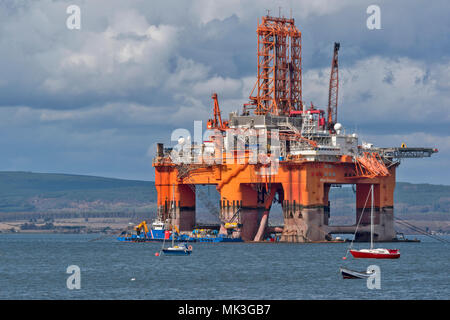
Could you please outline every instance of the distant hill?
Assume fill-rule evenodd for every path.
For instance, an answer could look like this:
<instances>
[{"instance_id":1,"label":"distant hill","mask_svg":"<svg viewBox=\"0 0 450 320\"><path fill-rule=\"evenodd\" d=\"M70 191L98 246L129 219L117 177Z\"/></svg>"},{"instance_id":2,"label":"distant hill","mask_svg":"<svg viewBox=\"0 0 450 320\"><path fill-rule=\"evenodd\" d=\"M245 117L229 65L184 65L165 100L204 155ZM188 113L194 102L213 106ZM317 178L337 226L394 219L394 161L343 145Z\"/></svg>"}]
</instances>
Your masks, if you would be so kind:
<instances>
[{"instance_id":1,"label":"distant hill","mask_svg":"<svg viewBox=\"0 0 450 320\"><path fill-rule=\"evenodd\" d=\"M146 210L153 207L156 197L155 182L127 180L91 176L60 174L34 173L28 172L0 172L0 212L61 212L71 212L75 211L88 212L100 212L115 211L126 212L140 210Z\"/></svg>"},{"instance_id":2,"label":"distant hill","mask_svg":"<svg viewBox=\"0 0 450 320\"><path fill-rule=\"evenodd\" d=\"M0 220L5 219L9 220L24 213L33 213L61 215L82 214L89 216L96 216L118 214L125 216L139 213L155 213L156 192L154 182L118 179L79 175L23 172L0 172ZM437 218L447 220L450 216L450 186L443 185L415 184L398 182L395 191L395 214L401 216L415 216L425 220ZM354 201L355 197L352 187L333 188L329 196L332 207L332 216L354 216ZM198 220L216 220L207 211L200 200L198 200ZM211 185L206 193L212 199L220 200L218 194Z\"/></svg>"}]
</instances>

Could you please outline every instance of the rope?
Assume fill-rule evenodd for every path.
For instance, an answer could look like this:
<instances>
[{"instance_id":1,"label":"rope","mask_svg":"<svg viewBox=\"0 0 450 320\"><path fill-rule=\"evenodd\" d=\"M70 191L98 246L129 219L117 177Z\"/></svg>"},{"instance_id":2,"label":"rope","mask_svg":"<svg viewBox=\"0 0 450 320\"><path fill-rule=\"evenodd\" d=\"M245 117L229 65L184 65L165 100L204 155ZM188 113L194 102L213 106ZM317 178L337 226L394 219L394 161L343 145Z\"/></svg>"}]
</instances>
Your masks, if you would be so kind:
<instances>
[{"instance_id":1,"label":"rope","mask_svg":"<svg viewBox=\"0 0 450 320\"><path fill-rule=\"evenodd\" d=\"M164 236L163 243L161 248L159 252L159 255L161 255L161 253L164 247L166 238L164 234ZM173 233L172 236L173 238Z\"/></svg>"},{"instance_id":2,"label":"rope","mask_svg":"<svg viewBox=\"0 0 450 320\"><path fill-rule=\"evenodd\" d=\"M100 237L88 240L88 242L98 241L99 240L113 236L114 236L123 232L123 231L127 231L127 229L122 229L124 230L121 230L115 233L101 236Z\"/></svg>"},{"instance_id":3,"label":"rope","mask_svg":"<svg viewBox=\"0 0 450 320\"><path fill-rule=\"evenodd\" d=\"M418 232L423 235L429 236L429 237L442 242L446 243L450 243L450 241L432 234L423 229L412 224L408 222L407 221L397 217L394 218L397 220L396 222L414 231Z\"/></svg>"},{"instance_id":4,"label":"rope","mask_svg":"<svg viewBox=\"0 0 450 320\"><path fill-rule=\"evenodd\" d=\"M345 255L342 259L344 260L346 259L349 252L353 246L353 243L355 239L357 230L363 216L364 212L365 209L370 195L372 194L370 193L368 193L364 206L358 221L353 238Z\"/></svg>"},{"instance_id":5,"label":"rope","mask_svg":"<svg viewBox=\"0 0 450 320\"><path fill-rule=\"evenodd\" d=\"M120 234L125 231L126 231L130 230L127 228L126 229L122 229L114 233L101 236L100 237L88 240L88 242L91 242L100 240L113 236Z\"/></svg>"}]
</instances>

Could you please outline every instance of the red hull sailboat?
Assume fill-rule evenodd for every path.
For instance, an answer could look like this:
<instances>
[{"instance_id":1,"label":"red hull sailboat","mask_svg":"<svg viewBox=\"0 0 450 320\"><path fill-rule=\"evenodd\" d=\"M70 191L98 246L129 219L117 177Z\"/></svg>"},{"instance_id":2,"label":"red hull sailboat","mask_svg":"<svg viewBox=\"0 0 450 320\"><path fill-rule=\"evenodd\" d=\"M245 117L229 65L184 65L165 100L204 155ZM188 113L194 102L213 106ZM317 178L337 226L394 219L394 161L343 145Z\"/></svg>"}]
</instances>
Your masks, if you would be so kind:
<instances>
[{"instance_id":1,"label":"red hull sailboat","mask_svg":"<svg viewBox=\"0 0 450 320\"><path fill-rule=\"evenodd\" d=\"M354 258L365 258L384 259L396 259L400 257L400 253L398 249L363 249L359 250L350 250L350 252Z\"/></svg>"},{"instance_id":2,"label":"red hull sailboat","mask_svg":"<svg viewBox=\"0 0 450 320\"><path fill-rule=\"evenodd\" d=\"M362 258L385 259L396 259L400 257L400 251L397 249L373 248L373 242L374 224L373 217L374 205L373 184L371 187L371 242L370 249L350 250L350 252L354 258Z\"/></svg>"}]
</instances>

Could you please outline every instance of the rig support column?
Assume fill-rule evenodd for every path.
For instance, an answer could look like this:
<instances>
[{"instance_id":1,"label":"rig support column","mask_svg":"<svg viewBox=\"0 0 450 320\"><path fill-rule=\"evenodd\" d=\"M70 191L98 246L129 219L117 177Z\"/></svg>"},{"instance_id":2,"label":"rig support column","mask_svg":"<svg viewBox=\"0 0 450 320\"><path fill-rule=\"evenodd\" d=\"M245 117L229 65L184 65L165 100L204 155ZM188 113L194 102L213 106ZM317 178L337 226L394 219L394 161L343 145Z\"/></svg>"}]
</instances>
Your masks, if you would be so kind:
<instances>
[{"instance_id":1,"label":"rig support column","mask_svg":"<svg viewBox=\"0 0 450 320\"><path fill-rule=\"evenodd\" d=\"M176 172L173 170L160 170L156 176L155 186L158 194L157 205L158 216L164 220L168 220L171 224L177 227L181 231L191 231L195 224L195 186L184 184L166 183L171 181L175 181Z\"/></svg>"},{"instance_id":2,"label":"rig support column","mask_svg":"<svg viewBox=\"0 0 450 320\"><path fill-rule=\"evenodd\" d=\"M374 241L391 241L396 238L396 234L394 226L394 204L395 174L395 168L390 169L390 176L384 177L379 177L377 181L373 181L374 187ZM356 224L361 219L360 226L370 226L370 217L371 199L367 197L370 194L371 182L366 183L360 183L356 185ZM370 234L367 232L357 232L355 238L356 241L370 241ZM363 216L361 216L363 209L365 207Z\"/></svg>"},{"instance_id":3,"label":"rig support column","mask_svg":"<svg viewBox=\"0 0 450 320\"><path fill-rule=\"evenodd\" d=\"M175 190L176 194L178 191L178 199L176 210L176 214L172 220L172 224L177 226L180 231L191 231L195 225L196 221L195 192L195 186L191 185L180 184Z\"/></svg>"},{"instance_id":4,"label":"rig support column","mask_svg":"<svg viewBox=\"0 0 450 320\"><path fill-rule=\"evenodd\" d=\"M221 221L222 223L220 233L224 234L228 231L222 226L227 222L238 222L240 228L232 235L241 237L245 241L259 241L263 238L267 224L270 207L276 190L265 190L264 200L258 202L258 197L261 198L261 194L258 195L255 185L248 183L230 182L222 187L220 191L221 195ZM232 220L233 216L236 219Z\"/></svg>"},{"instance_id":5,"label":"rig support column","mask_svg":"<svg viewBox=\"0 0 450 320\"><path fill-rule=\"evenodd\" d=\"M294 242L324 241L330 239L327 228L328 224L328 210L324 210L328 205L328 197L326 197L328 191L320 180L320 176L315 169L316 164L310 164L300 167L292 167L289 176L289 182L283 183L284 195L283 207L284 225L284 229L282 234L281 241Z\"/></svg>"}]
</instances>

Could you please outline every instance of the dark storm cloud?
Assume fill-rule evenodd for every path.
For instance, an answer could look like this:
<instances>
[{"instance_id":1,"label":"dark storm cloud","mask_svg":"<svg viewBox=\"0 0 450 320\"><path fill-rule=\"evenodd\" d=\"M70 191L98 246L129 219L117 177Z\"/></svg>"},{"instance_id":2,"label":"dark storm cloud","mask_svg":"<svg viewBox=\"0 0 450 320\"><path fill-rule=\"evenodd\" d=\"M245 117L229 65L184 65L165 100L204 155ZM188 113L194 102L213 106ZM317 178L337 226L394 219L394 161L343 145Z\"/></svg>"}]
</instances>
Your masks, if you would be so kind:
<instances>
[{"instance_id":1,"label":"dark storm cloud","mask_svg":"<svg viewBox=\"0 0 450 320\"><path fill-rule=\"evenodd\" d=\"M358 128L377 144L388 140L385 135L394 135L396 143L406 136L414 137L414 143L432 144L432 136L443 147L440 156L449 157L450 153L448 126L450 97L450 21L448 17L450 5L445 1L433 1L432 5L421 1L378 1L381 11L381 30L368 30L366 26L366 9L373 1L258 1L133 1L1 1L0 8L0 122L2 156L0 162L1 169L13 169L50 171L53 165L56 170L68 172L106 174L114 176L138 178L140 172L150 173L149 156L155 141L170 142L170 132L177 127L192 128L192 120L207 120L211 109L211 93L217 90L223 113L239 109L247 100L256 78L256 21L269 9L277 16L279 6L287 17L290 7L302 34L303 94L306 103L311 101L323 108L326 104L333 41L341 42L340 67L339 118L347 128ZM67 30L66 25L66 7L75 3L81 7L82 30Z\"/></svg>"},{"instance_id":2,"label":"dark storm cloud","mask_svg":"<svg viewBox=\"0 0 450 320\"><path fill-rule=\"evenodd\" d=\"M172 91L167 89L164 85L179 56L195 61L209 68L209 74L235 78L256 75L256 44L255 27L262 10L257 6L237 7L232 11L233 2L228 6L223 3L206 5L203 9L207 14L193 10L202 7L203 2L189 6L182 2L154 3L150 4L140 1L130 2L127 6L119 2L80 2L83 16L83 28L78 32L69 31L65 26L67 1L52 2L43 1L23 3L20 7L12 2L5 2L2 7L2 39L0 43L2 76L0 90L3 105L24 105L40 108L77 108L120 100L149 104L174 103ZM303 33L303 62L304 70L329 67L333 41L341 41L341 67L350 67L357 61L371 56L394 57L407 57L430 63L444 60L450 51L450 39L447 35L450 28L450 21L444 17L448 4L443 1L434 2L434 6L423 6L420 2L400 1L379 1L382 14L382 30L371 31L366 28L367 15L365 10L371 1L345 2L335 10L327 11L325 7L334 3L322 0L308 16L301 11L304 5L286 1L279 1L269 6L265 2L259 6L275 7L282 6L286 15L290 6L298 16L296 21ZM167 41L152 41L151 31L146 30L152 26L175 27L171 34L161 33L168 37ZM120 50L126 50L126 46L137 48L142 43L141 58L120 59ZM229 15L214 17L218 9L228 7ZM154 56L154 52L162 52L162 56ZM201 24L196 18L207 22Z\"/></svg>"}]
</instances>

